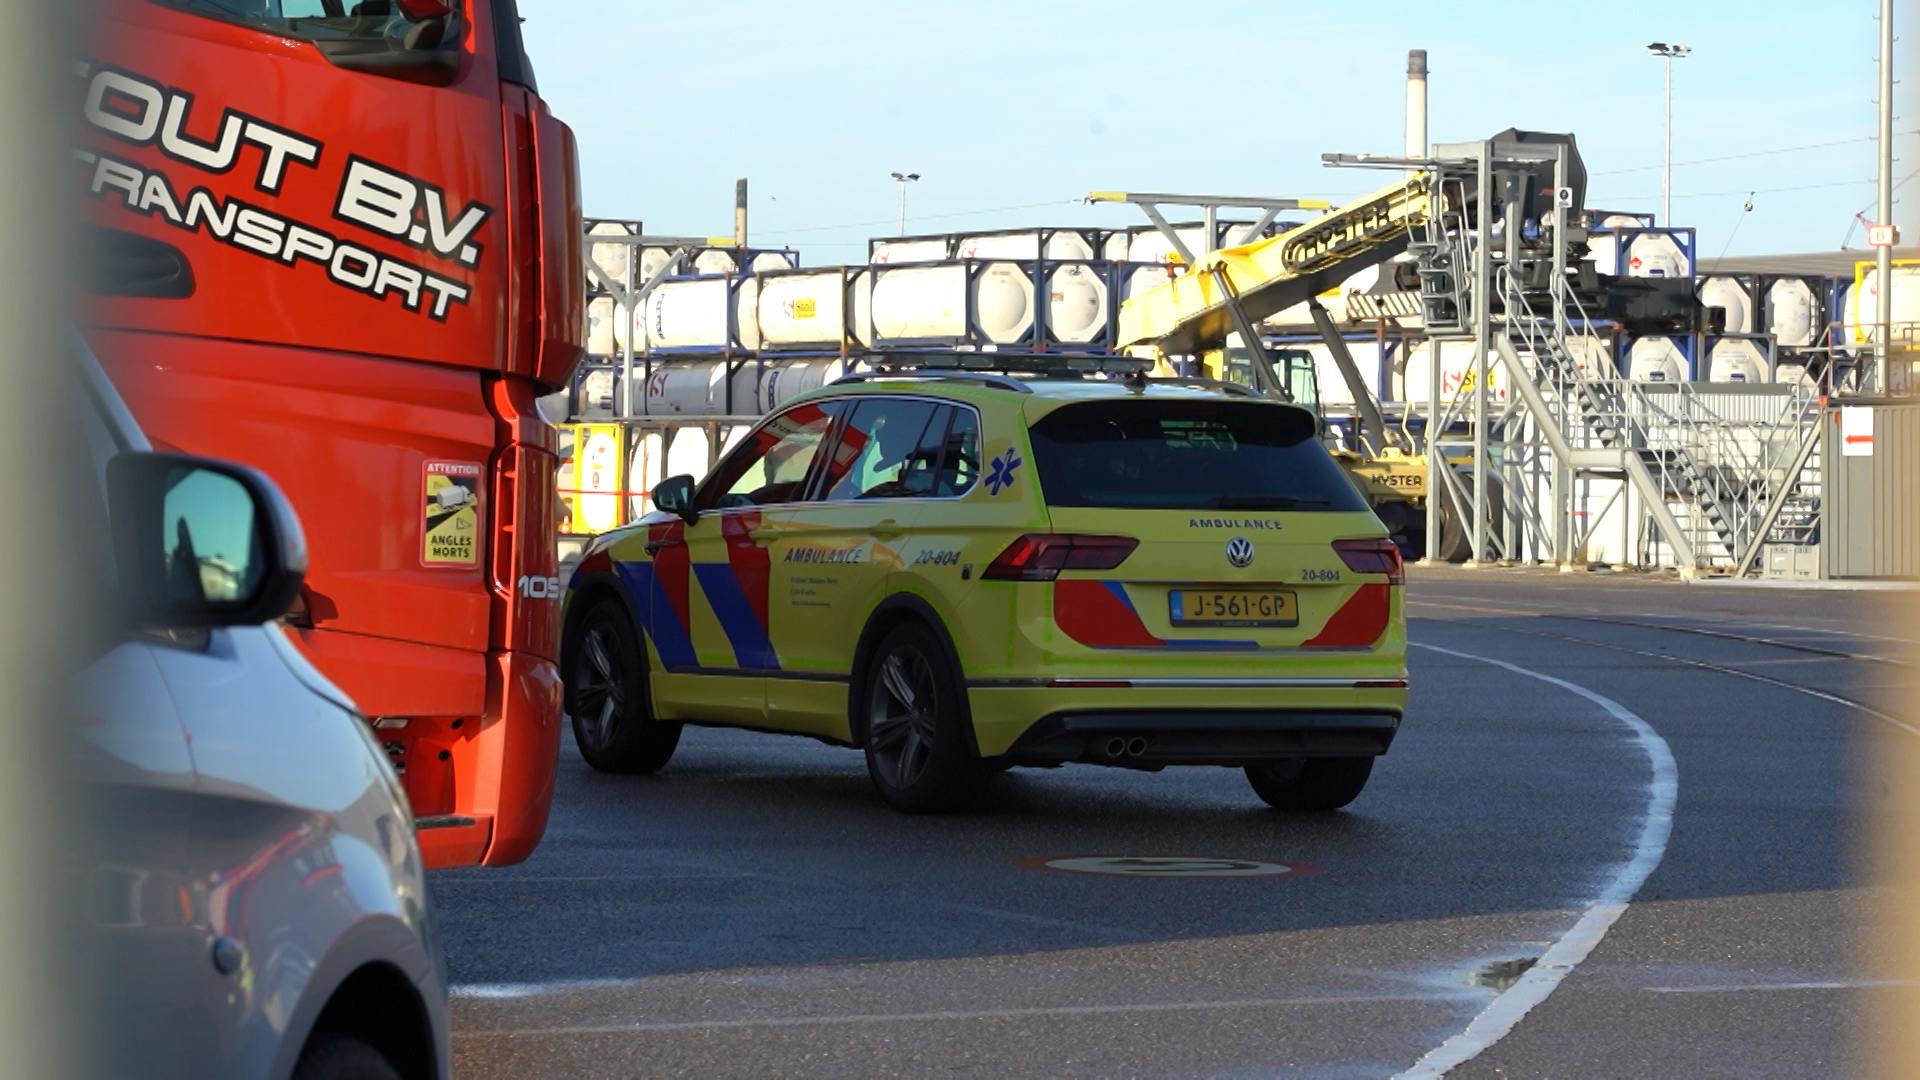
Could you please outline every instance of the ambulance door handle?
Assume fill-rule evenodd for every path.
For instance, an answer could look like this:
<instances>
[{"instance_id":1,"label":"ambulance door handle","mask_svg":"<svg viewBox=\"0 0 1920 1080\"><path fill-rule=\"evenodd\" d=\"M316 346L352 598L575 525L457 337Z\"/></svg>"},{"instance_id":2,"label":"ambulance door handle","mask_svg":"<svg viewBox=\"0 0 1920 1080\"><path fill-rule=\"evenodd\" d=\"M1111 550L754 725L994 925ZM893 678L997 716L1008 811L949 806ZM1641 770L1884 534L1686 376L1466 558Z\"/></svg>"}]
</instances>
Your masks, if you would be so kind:
<instances>
[{"instance_id":1,"label":"ambulance door handle","mask_svg":"<svg viewBox=\"0 0 1920 1080\"><path fill-rule=\"evenodd\" d=\"M890 517L877 522L870 531L873 536L880 539L894 539L903 534L904 530L900 528L898 522Z\"/></svg>"},{"instance_id":2,"label":"ambulance door handle","mask_svg":"<svg viewBox=\"0 0 1920 1080\"><path fill-rule=\"evenodd\" d=\"M649 556L656 555L663 549L681 544L681 541L664 539L654 540L649 539L644 545L644 550Z\"/></svg>"}]
</instances>

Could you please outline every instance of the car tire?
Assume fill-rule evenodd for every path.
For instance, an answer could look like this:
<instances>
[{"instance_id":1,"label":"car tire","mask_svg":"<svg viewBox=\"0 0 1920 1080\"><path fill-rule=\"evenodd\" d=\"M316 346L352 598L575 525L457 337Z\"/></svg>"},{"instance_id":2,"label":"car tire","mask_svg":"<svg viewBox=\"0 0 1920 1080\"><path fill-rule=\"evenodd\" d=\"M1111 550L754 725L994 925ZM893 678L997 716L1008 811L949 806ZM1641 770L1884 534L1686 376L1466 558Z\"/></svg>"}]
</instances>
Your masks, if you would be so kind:
<instances>
[{"instance_id":1,"label":"car tire","mask_svg":"<svg viewBox=\"0 0 1920 1080\"><path fill-rule=\"evenodd\" d=\"M597 771L622 774L653 773L665 766L672 757L682 733L682 724L652 717L645 643L623 603L610 599L598 602L582 619L571 651L566 683L566 703L577 745L583 758Z\"/></svg>"},{"instance_id":2,"label":"car tire","mask_svg":"<svg viewBox=\"0 0 1920 1080\"><path fill-rule=\"evenodd\" d=\"M1289 812L1327 812L1345 807L1359 795L1368 781L1375 758L1367 757L1312 758L1247 765L1244 771L1256 794L1272 808Z\"/></svg>"},{"instance_id":3,"label":"car tire","mask_svg":"<svg viewBox=\"0 0 1920 1080\"><path fill-rule=\"evenodd\" d=\"M990 774L973 753L967 731L971 721L963 678L938 635L922 623L908 621L888 632L873 649L854 702L861 711L863 744L869 775L885 802L897 810L912 813L940 813L965 807L977 797Z\"/></svg>"},{"instance_id":4,"label":"car tire","mask_svg":"<svg viewBox=\"0 0 1920 1080\"><path fill-rule=\"evenodd\" d=\"M303 1051L292 1073L292 1080L401 1080L401 1074L386 1057L368 1043L348 1036L323 1033L315 1037Z\"/></svg>"}]
</instances>

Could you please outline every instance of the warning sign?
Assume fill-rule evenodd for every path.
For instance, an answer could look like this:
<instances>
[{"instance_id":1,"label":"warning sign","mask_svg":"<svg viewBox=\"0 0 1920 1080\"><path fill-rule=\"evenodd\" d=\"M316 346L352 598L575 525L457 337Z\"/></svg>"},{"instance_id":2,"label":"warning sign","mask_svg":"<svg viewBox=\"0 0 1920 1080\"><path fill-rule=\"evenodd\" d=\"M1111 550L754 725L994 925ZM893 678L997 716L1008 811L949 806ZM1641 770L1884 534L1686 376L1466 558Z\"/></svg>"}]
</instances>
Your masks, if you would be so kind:
<instances>
[{"instance_id":1,"label":"warning sign","mask_svg":"<svg viewBox=\"0 0 1920 1080\"><path fill-rule=\"evenodd\" d=\"M430 566L477 566L479 561L479 503L483 467L475 463L429 461L425 465L422 518L422 562Z\"/></svg>"}]
</instances>

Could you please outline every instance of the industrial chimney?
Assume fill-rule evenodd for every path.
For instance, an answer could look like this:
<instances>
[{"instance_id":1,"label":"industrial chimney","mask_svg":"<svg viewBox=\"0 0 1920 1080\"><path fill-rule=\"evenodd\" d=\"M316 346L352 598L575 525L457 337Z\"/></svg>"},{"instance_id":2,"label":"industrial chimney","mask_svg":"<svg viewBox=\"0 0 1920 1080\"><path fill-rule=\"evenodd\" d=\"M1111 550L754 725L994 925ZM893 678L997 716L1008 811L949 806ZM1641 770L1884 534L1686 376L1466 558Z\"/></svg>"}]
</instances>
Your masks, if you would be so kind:
<instances>
[{"instance_id":1,"label":"industrial chimney","mask_svg":"<svg viewBox=\"0 0 1920 1080\"><path fill-rule=\"evenodd\" d=\"M1425 158L1429 152L1427 129L1428 112L1427 53L1424 49L1409 50L1406 78L1405 156L1415 158Z\"/></svg>"}]
</instances>

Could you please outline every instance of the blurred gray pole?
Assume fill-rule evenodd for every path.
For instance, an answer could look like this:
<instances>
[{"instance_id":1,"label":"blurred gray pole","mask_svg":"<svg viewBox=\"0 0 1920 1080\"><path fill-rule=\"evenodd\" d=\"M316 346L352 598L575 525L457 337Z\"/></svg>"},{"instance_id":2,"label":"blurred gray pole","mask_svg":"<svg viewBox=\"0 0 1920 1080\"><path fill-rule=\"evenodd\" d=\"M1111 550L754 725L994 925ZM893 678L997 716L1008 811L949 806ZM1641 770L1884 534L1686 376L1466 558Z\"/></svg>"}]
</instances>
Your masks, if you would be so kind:
<instances>
[{"instance_id":1,"label":"blurred gray pole","mask_svg":"<svg viewBox=\"0 0 1920 1080\"><path fill-rule=\"evenodd\" d=\"M1665 80L1664 139L1663 194L1662 213L1659 225L1663 227L1672 227L1671 196L1672 144L1672 90L1673 56L1669 51L1664 58Z\"/></svg>"},{"instance_id":2,"label":"blurred gray pole","mask_svg":"<svg viewBox=\"0 0 1920 1080\"><path fill-rule=\"evenodd\" d=\"M1892 0L1881 0L1880 15L1879 142L1877 213L1875 224L1886 226L1893 224L1893 125L1894 103ZM1891 350L1892 247L1883 244L1876 249L1876 264L1878 291L1874 379L1870 390L1884 395L1889 389L1888 368Z\"/></svg>"},{"instance_id":3,"label":"blurred gray pole","mask_svg":"<svg viewBox=\"0 0 1920 1080\"><path fill-rule=\"evenodd\" d=\"M736 190L734 214L734 237L736 246L744 248L748 245L748 178L738 178L736 182Z\"/></svg>"},{"instance_id":4,"label":"blurred gray pole","mask_svg":"<svg viewBox=\"0 0 1920 1080\"><path fill-rule=\"evenodd\" d=\"M1410 158L1425 158L1429 152L1428 141L1428 71L1427 52L1423 49L1409 50L1406 75L1405 104L1404 155Z\"/></svg>"}]
</instances>

